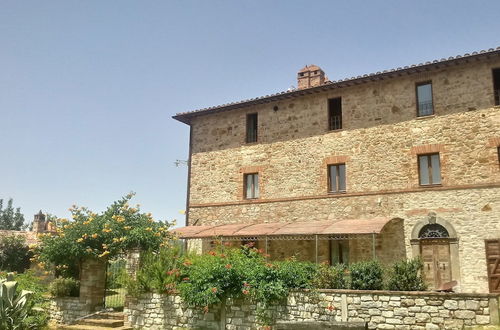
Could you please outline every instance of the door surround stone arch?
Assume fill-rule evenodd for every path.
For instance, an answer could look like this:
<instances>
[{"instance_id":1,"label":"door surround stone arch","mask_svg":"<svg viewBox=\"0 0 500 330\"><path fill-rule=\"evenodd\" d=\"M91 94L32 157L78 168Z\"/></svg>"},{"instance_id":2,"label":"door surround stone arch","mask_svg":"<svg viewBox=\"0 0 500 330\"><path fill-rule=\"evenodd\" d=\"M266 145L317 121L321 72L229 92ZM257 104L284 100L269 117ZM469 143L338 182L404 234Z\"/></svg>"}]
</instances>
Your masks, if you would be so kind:
<instances>
[{"instance_id":1,"label":"door surround stone arch","mask_svg":"<svg viewBox=\"0 0 500 330\"><path fill-rule=\"evenodd\" d=\"M411 238L410 242L412 250L412 257L421 257L420 247L421 239L419 235L422 229L426 226L432 224L437 224L445 228L449 236L450 258L452 279L458 282L457 291L461 292L460 288L461 276L460 272L458 239L456 231L450 222L440 217L439 218L435 212L430 212L425 219L419 220L414 226L411 233Z\"/></svg>"}]
</instances>

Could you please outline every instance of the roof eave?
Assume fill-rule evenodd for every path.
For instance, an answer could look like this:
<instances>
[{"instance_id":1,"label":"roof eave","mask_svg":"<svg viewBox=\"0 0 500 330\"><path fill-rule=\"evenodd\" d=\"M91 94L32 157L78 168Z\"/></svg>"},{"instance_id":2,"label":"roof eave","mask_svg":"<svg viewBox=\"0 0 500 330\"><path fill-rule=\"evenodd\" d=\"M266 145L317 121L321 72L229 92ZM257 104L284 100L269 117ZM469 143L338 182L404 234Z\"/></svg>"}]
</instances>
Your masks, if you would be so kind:
<instances>
[{"instance_id":1,"label":"roof eave","mask_svg":"<svg viewBox=\"0 0 500 330\"><path fill-rule=\"evenodd\" d=\"M475 52L471 54L466 54L462 56L451 57L422 64L408 66L365 75L332 81L320 86L297 90L282 92L275 94L236 102L177 114L172 118L184 123L190 125L192 118L199 116L237 109L255 105L279 101L284 99L300 97L306 95L324 92L337 88L341 88L387 79L395 78L400 76L429 71L436 68L459 64L466 63L472 60L479 60L496 56L500 56L500 46L495 49L491 49L487 51Z\"/></svg>"}]
</instances>

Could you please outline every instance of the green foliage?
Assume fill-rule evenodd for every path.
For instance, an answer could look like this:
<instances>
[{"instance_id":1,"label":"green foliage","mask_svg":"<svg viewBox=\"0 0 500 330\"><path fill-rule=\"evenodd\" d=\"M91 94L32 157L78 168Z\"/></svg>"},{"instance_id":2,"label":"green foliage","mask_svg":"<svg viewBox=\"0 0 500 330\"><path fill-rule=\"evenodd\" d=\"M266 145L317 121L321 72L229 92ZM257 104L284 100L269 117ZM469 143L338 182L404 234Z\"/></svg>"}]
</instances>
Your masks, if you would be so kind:
<instances>
[{"instance_id":1,"label":"green foliage","mask_svg":"<svg viewBox=\"0 0 500 330\"><path fill-rule=\"evenodd\" d=\"M41 234L41 243L37 251L39 261L44 265L53 264L56 270L64 274L64 270L70 270L72 266L78 265L83 258L111 258L128 250L136 248L143 250L157 250L170 235L168 231L169 223L155 222L150 214L140 213L139 204L135 208L129 206L129 202L134 195L131 193L109 206L106 211L99 214L94 213L86 208L80 208L73 206L70 210L72 214L73 221L62 219L56 222L58 235Z\"/></svg>"},{"instance_id":2,"label":"green foliage","mask_svg":"<svg viewBox=\"0 0 500 330\"><path fill-rule=\"evenodd\" d=\"M383 270L381 265L379 261L374 260L372 261L367 261L355 263L350 266L351 289L358 290L379 290L383 289Z\"/></svg>"},{"instance_id":3,"label":"green foliage","mask_svg":"<svg viewBox=\"0 0 500 330\"><path fill-rule=\"evenodd\" d=\"M24 290L18 292L18 283L14 279L14 273L9 273L6 279L0 279L0 329L10 330L19 329L35 329L39 324L31 323L33 319L28 317L33 317L36 313L33 309L33 301L31 300L32 292Z\"/></svg>"},{"instance_id":4,"label":"green foliage","mask_svg":"<svg viewBox=\"0 0 500 330\"><path fill-rule=\"evenodd\" d=\"M49 291L52 296L57 297L79 297L79 281L72 278L64 278L60 277L53 280L49 287Z\"/></svg>"},{"instance_id":5,"label":"green foliage","mask_svg":"<svg viewBox=\"0 0 500 330\"><path fill-rule=\"evenodd\" d=\"M348 284L346 272L347 272L347 267L343 264L337 264L333 266L323 263L317 268L317 272L315 277L313 280L313 287L319 289L348 289Z\"/></svg>"},{"instance_id":6,"label":"green foliage","mask_svg":"<svg viewBox=\"0 0 500 330\"><path fill-rule=\"evenodd\" d=\"M24 215L20 212L20 208L13 208L13 199L8 199L7 205L4 210L3 205L4 200L0 198L0 230L22 230L25 228L24 223Z\"/></svg>"},{"instance_id":7,"label":"green foliage","mask_svg":"<svg viewBox=\"0 0 500 330\"><path fill-rule=\"evenodd\" d=\"M419 258L409 260L403 260L394 264L391 270L388 285L388 289L396 291L422 291L427 289L427 286L422 276L423 268L423 261Z\"/></svg>"},{"instance_id":8,"label":"green foliage","mask_svg":"<svg viewBox=\"0 0 500 330\"><path fill-rule=\"evenodd\" d=\"M315 273L315 265L310 263L292 260L272 263L267 262L264 256L255 249L248 246L237 249L220 247L216 250L204 255L192 257L184 263L182 269L172 271L178 272L180 281L178 288L181 296L187 304L207 308L211 305L223 302L228 298L249 298L259 303L257 314L261 323L268 324L272 317L267 312L270 305L284 300L292 289L308 288Z\"/></svg>"},{"instance_id":9,"label":"green foliage","mask_svg":"<svg viewBox=\"0 0 500 330\"><path fill-rule=\"evenodd\" d=\"M30 259L32 255L27 245L24 237L20 236L2 236L0 239L0 269L5 271L14 272L22 272L30 266Z\"/></svg>"},{"instance_id":10,"label":"green foliage","mask_svg":"<svg viewBox=\"0 0 500 330\"><path fill-rule=\"evenodd\" d=\"M136 296L144 292L164 292L174 288L176 283L179 281L180 271L183 261L180 248L176 246L172 247L163 247L157 252L151 250L141 254L140 267L136 274L135 279L128 278L125 282L128 294Z\"/></svg>"}]
</instances>

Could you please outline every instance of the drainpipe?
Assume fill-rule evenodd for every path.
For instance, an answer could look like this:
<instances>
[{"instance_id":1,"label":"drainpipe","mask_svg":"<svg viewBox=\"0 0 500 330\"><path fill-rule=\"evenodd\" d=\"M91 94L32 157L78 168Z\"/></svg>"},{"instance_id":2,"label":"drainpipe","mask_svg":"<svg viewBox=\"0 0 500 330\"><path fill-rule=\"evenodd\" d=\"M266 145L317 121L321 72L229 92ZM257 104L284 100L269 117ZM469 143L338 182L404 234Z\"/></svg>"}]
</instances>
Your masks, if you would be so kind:
<instances>
[{"instance_id":1,"label":"drainpipe","mask_svg":"<svg viewBox=\"0 0 500 330\"><path fill-rule=\"evenodd\" d=\"M372 259L375 260L376 258L375 242L375 233L372 233Z\"/></svg>"}]
</instances>

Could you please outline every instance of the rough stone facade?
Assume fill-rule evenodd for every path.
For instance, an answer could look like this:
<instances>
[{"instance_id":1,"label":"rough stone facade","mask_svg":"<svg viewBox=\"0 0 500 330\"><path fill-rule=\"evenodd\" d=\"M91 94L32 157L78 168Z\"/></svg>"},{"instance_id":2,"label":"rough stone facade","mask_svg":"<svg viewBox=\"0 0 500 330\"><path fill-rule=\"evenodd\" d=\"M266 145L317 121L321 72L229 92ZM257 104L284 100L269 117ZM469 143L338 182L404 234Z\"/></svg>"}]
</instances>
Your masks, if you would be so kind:
<instances>
[{"instance_id":1,"label":"rough stone facade","mask_svg":"<svg viewBox=\"0 0 500 330\"><path fill-rule=\"evenodd\" d=\"M456 65L430 69L425 73L406 74L395 77L259 105L254 105L234 110L196 116L190 122L192 131L190 172L189 225L206 225L236 223L286 222L385 217L404 219L404 228L399 251L393 255L387 254L393 247L382 248L392 241L381 236L377 240L378 257L388 262L419 255L419 249L411 244L413 228L432 212L456 232L456 256L452 258L453 268L452 279L459 281L458 290L465 292L488 292L488 283L484 239L500 239L500 169L497 148L500 144L500 106L494 106L492 69L500 67L500 58L493 58ZM419 186L417 156L429 152L440 152L442 184L438 186ZM347 190L345 194L328 194L327 189L327 165L339 160L345 162L347 170ZM416 83L432 80L434 115L417 118L415 90ZM328 131L328 98L342 97L342 130ZM259 173L260 198L246 201L243 196L243 174L251 170ZM246 114L258 113L258 143L245 143ZM351 260L365 259L367 254L350 248ZM306 242L298 245L304 255L311 255L313 246ZM284 249L275 244L277 252Z\"/></svg>"},{"instance_id":2,"label":"rough stone facade","mask_svg":"<svg viewBox=\"0 0 500 330\"><path fill-rule=\"evenodd\" d=\"M274 306L270 309L275 317L275 322L286 321L302 322L307 321L330 322L367 322L369 329L459 329L480 325L498 325L498 295L480 294L460 294L417 292L402 292L322 290L318 292L294 292L288 298L286 304ZM224 306L211 307L207 313L184 306L179 297L154 294L147 294L129 305L124 311L130 323L134 328L149 329L190 329L194 328L211 329L243 330L258 329L259 325L256 313L257 307L254 302L229 300Z\"/></svg>"},{"instance_id":3,"label":"rough stone facade","mask_svg":"<svg viewBox=\"0 0 500 330\"><path fill-rule=\"evenodd\" d=\"M50 318L52 322L59 324L66 324L73 323L77 319L88 315L90 311L85 303L81 301L79 297L63 297L61 298L54 298L50 300L49 313Z\"/></svg>"}]
</instances>

